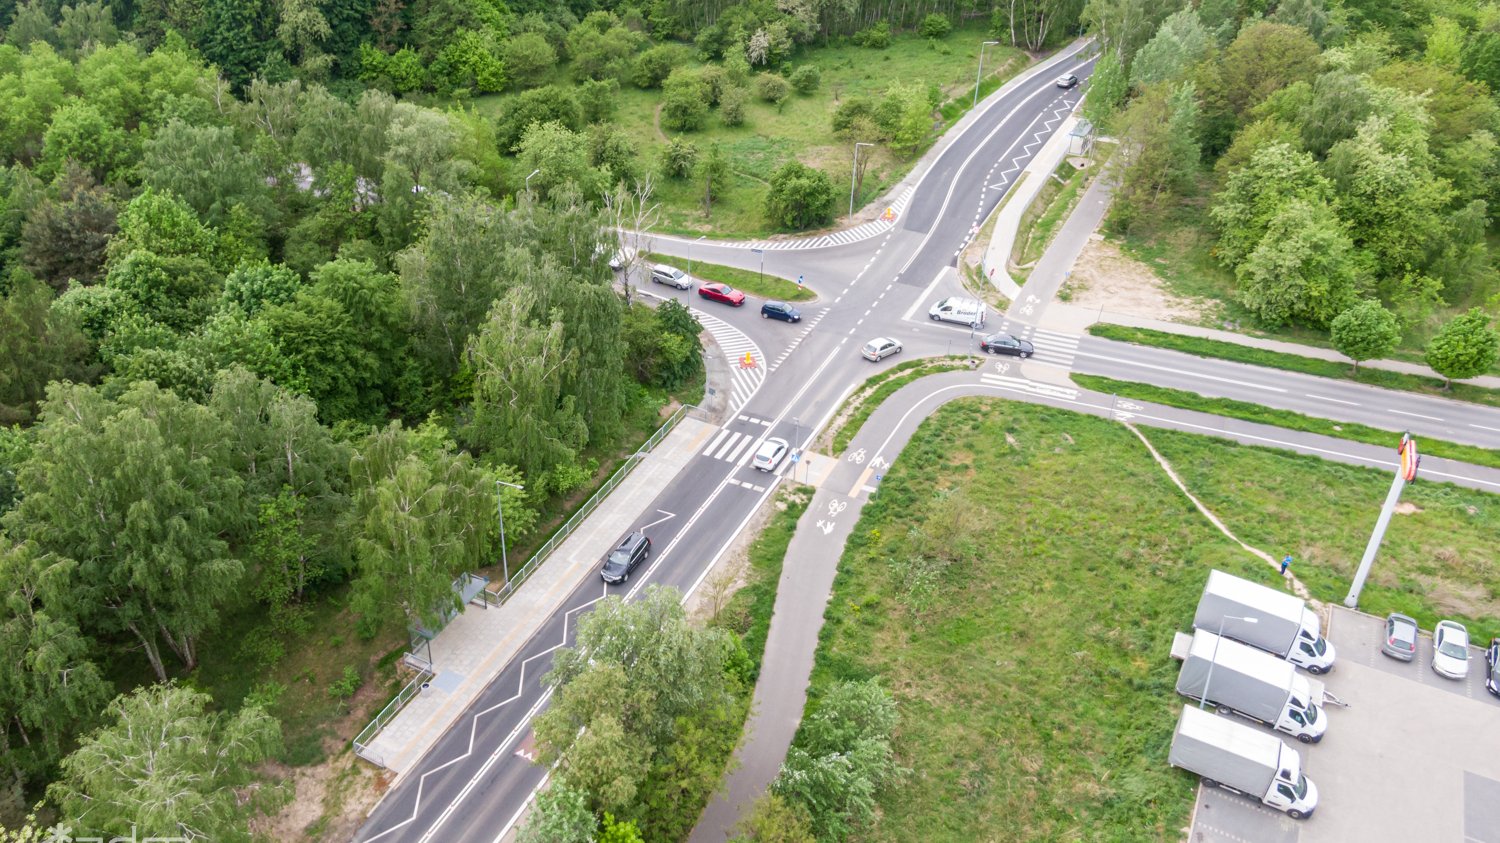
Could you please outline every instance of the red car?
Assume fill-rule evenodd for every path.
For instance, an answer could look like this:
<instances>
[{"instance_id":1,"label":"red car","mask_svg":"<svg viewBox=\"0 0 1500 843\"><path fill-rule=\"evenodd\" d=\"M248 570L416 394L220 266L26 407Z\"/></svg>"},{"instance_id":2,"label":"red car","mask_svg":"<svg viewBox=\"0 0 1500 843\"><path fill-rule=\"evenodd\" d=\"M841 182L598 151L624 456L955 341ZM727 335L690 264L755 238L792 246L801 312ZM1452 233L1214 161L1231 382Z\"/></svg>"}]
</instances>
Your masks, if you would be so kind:
<instances>
[{"instance_id":1,"label":"red car","mask_svg":"<svg viewBox=\"0 0 1500 843\"><path fill-rule=\"evenodd\" d=\"M699 286L698 292L700 297L729 304L736 307L744 305L746 299L745 294L725 284L719 283L704 283Z\"/></svg>"}]
</instances>

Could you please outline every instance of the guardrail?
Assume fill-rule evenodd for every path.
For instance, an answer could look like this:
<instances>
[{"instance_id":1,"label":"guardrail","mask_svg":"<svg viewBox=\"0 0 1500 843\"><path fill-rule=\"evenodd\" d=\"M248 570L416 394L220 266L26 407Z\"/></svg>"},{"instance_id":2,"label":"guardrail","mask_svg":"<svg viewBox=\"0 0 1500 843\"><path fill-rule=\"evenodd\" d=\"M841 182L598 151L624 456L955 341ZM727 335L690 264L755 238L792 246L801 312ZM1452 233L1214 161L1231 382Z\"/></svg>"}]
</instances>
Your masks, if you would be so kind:
<instances>
[{"instance_id":1,"label":"guardrail","mask_svg":"<svg viewBox=\"0 0 1500 843\"><path fill-rule=\"evenodd\" d=\"M482 587L474 599L483 599L486 607L502 605L560 544L575 530L645 457L688 413L699 411L695 405L683 405L676 410L610 477L533 555L497 592ZM411 652L402 657L404 662L418 671L418 675L404 687L354 739L353 746L356 755L383 768L383 760L368 747L378 734L421 689L422 684L433 676L435 668L430 662ZM465 578L460 577L456 584Z\"/></svg>"},{"instance_id":2,"label":"guardrail","mask_svg":"<svg viewBox=\"0 0 1500 843\"><path fill-rule=\"evenodd\" d=\"M482 592L487 605L496 606L503 604L558 546L570 536L576 529L665 436L674 428L689 411L697 409L691 405L683 405L676 410L610 477L531 557L526 563L511 576L510 580L494 591L486 589Z\"/></svg>"},{"instance_id":3,"label":"guardrail","mask_svg":"<svg viewBox=\"0 0 1500 843\"><path fill-rule=\"evenodd\" d=\"M353 746L356 755L384 768L383 760L378 754L371 751L369 744L379 733L413 697L421 691L422 687L434 674L429 670L419 670L416 676L401 689L397 694L381 711L354 739Z\"/></svg>"}]
</instances>

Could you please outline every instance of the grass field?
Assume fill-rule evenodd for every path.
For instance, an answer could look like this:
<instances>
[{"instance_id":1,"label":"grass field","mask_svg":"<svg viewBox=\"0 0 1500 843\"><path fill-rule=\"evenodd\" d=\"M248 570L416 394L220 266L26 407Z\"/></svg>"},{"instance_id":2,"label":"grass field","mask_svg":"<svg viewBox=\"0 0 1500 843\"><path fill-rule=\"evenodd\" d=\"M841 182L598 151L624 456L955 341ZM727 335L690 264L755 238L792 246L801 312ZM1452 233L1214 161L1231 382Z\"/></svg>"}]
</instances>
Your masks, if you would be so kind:
<instances>
[{"instance_id":1,"label":"grass field","mask_svg":"<svg viewBox=\"0 0 1500 843\"><path fill-rule=\"evenodd\" d=\"M953 357L911 360L899 364L870 377L852 393L846 403L834 417L838 419L826 436L833 454L841 453L871 415L887 397L917 378L946 371L971 368L969 357ZM848 416L843 414L851 407Z\"/></svg>"},{"instance_id":2,"label":"grass field","mask_svg":"<svg viewBox=\"0 0 1500 843\"><path fill-rule=\"evenodd\" d=\"M883 481L847 545L819 645L812 695L838 680L877 677L899 700L898 762L912 771L902 783L879 795L880 825L859 835L871 841L1076 840L1164 840L1179 838L1192 804L1196 779L1167 766L1166 755L1179 703L1173 690L1177 664L1167 656L1174 631L1186 629L1210 567L1275 584L1275 571L1231 544L1195 511L1126 428L1111 421L995 398L952 401L924 423ZM1386 475L1184 434L1147 431L1195 491L1247 541L1276 554L1293 551L1296 571L1323 598L1340 597L1389 480ZM1500 542L1500 511L1490 496L1418 483L1408 495L1424 512L1397 519L1364 600L1372 612L1398 604L1430 626L1437 612L1471 619L1474 637L1491 634L1496 598L1477 583L1499 583L1489 551Z\"/></svg>"},{"instance_id":3,"label":"grass field","mask_svg":"<svg viewBox=\"0 0 1500 843\"><path fill-rule=\"evenodd\" d=\"M689 261L669 255L647 252L641 257L649 263L665 263L683 269L698 280L724 283L753 296L795 302L810 301L817 295L809 288L776 276L767 276L758 272L699 261Z\"/></svg>"},{"instance_id":4,"label":"grass field","mask_svg":"<svg viewBox=\"0 0 1500 843\"><path fill-rule=\"evenodd\" d=\"M894 37L888 50L872 50L849 45L805 48L797 63L817 66L821 73L821 86L808 96L794 94L779 108L752 97L743 126L725 127L714 110L703 130L680 135L702 149L719 142L731 167L732 178L706 219L701 206L701 186L691 180L658 179L657 200L663 213L659 231L688 234L706 233L729 239L761 237L774 231L762 216L767 177L782 164L794 158L828 173L841 200L836 206L847 211L851 157L850 145L833 136L829 118L841 98L857 94L879 95L896 82L939 85L946 100L972 91L979 43L990 36L983 24L956 29L945 39L933 42L910 34ZM662 92L623 85L618 99L616 122L636 143L641 164L654 167L667 138L658 127L656 113ZM883 146L873 149L855 205L856 209L886 191L907 173L915 161L899 159ZM998 45L985 50L985 71L995 87L1029 64L1022 52ZM514 93L481 97L474 101L478 111L492 116L502 114ZM947 124L968 109L955 107ZM555 81L566 82L561 71Z\"/></svg>"},{"instance_id":5,"label":"grass field","mask_svg":"<svg viewBox=\"0 0 1500 843\"><path fill-rule=\"evenodd\" d=\"M1073 374L1072 379L1081 387L1099 392L1237 419L1392 448L1402 432L1345 422L1337 422L1322 418L1235 400L1209 397L1192 392L1091 375ZM1422 454L1467 462L1478 465L1500 468L1500 452L1486 448L1421 437L1420 446Z\"/></svg>"},{"instance_id":6,"label":"grass field","mask_svg":"<svg viewBox=\"0 0 1500 843\"><path fill-rule=\"evenodd\" d=\"M1414 392L1478 404L1500 407L1500 391L1464 383L1455 383L1446 391L1439 379L1370 368L1361 368L1356 377L1349 364L1179 334L1105 323L1096 323L1088 328L1090 334L1103 338L1174 350L1203 357L1228 360L1330 378L1348 380L1388 389Z\"/></svg>"},{"instance_id":7,"label":"grass field","mask_svg":"<svg viewBox=\"0 0 1500 843\"><path fill-rule=\"evenodd\" d=\"M780 492L774 502L774 514L752 544L749 551L749 568L744 585L737 589L713 622L740 635L754 667L753 675L758 676L787 548L795 532L797 522L809 504L811 496L808 491L791 487Z\"/></svg>"}]
</instances>

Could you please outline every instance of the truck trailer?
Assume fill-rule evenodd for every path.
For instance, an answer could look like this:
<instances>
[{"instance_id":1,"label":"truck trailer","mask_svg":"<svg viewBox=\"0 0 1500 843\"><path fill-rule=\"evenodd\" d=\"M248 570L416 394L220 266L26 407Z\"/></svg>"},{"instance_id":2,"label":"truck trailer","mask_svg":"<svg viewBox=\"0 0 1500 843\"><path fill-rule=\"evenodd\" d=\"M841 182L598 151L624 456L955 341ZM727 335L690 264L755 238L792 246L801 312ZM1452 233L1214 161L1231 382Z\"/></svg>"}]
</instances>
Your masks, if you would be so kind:
<instances>
[{"instance_id":1,"label":"truck trailer","mask_svg":"<svg viewBox=\"0 0 1500 843\"><path fill-rule=\"evenodd\" d=\"M1169 753L1169 764L1199 774L1204 785L1251 796L1295 819L1309 818L1317 807L1318 791L1314 783L1302 774L1300 754L1274 736L1230 719L1191 707L1184 707Z\"/></svg>"},{"instance_id":2,"label":"truck trailer","mask_svg":"<svg viewBox=\"0 0 1500 843\"><path fill-rule=\"evenodd\" d=\"M1328 721L1321 706L1321 687L1316 687L1288 662L1262 651L1199 629L1187 642L1180 656L1183 662L1176 688L1179 693L1195 702L1204 701L1215 706L1220 713L1233 713L1294 736L1303 743L1316 743L1324 737Z\"/></svg>"},{"instance_id":3,"label":"truck trailer","mask_svg":"<svg viewBox=\"0 0 1500 843\"><path fill-rule=\"evenodd\" d=\"M1193 621L1194 628L1218 634L1273 654L1315 674L1325 673L1335 665L1335 649L1322 635L1318 617L1297 597L1214 569L1210 573Z\"/></svg>"}]
</instances>

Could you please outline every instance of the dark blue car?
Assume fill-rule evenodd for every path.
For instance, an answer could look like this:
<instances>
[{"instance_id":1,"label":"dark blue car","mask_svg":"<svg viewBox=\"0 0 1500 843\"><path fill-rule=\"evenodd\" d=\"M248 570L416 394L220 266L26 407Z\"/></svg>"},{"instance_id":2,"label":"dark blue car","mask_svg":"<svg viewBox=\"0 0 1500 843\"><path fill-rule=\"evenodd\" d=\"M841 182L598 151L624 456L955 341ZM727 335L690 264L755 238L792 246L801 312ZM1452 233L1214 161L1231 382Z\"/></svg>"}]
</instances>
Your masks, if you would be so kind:
<instances>
[{"instance_id":1,"label":"dark blue car","mask_svg":"<svg viewBox=\"0 0 1500 843\"><path fill-rule=\"evenodd\" d=\"M788 303L772 300L764 303L761 309L761 317L766 318L771 318L793 323L799 322L801 317L800 311Z\"/></svg>"}]
</instances>

